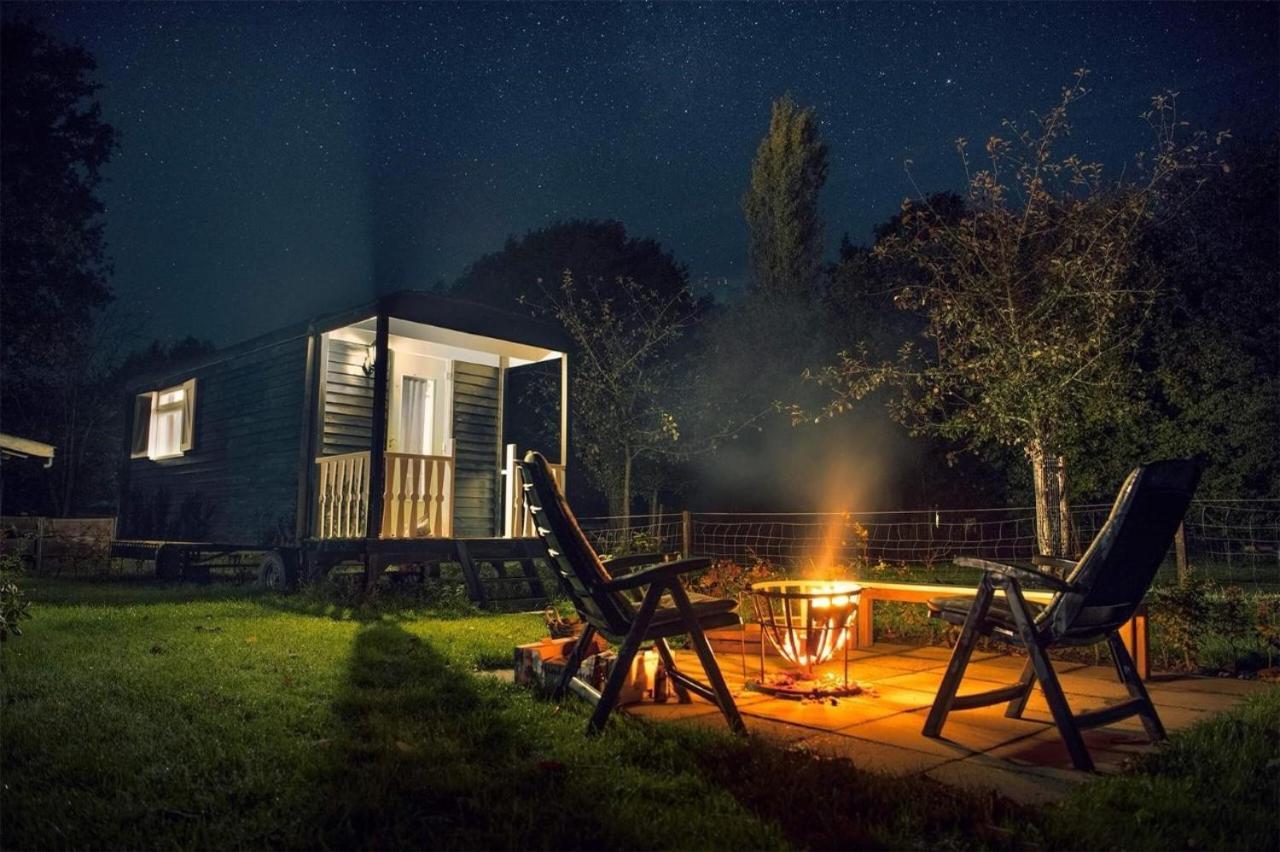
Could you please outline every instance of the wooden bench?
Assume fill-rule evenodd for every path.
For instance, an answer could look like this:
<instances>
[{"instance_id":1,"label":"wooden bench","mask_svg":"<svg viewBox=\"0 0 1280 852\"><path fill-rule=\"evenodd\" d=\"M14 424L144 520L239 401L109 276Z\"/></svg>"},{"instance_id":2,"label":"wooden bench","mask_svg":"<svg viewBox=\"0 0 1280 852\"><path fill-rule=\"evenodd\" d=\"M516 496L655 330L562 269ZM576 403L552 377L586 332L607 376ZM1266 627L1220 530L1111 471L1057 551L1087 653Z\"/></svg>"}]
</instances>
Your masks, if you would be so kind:
<instances>
[{"instance_id":1,"label":"wooden bench","mask_svg":"<svg viewBox=\"0 0 1280 852\"><path fill-rule=\"evenodd\" d=\"M857 614L854 648L869 648L873 643L873 615L875 602L890 601L922 604L936 597L974 596L977 592L975 587L908 583L899 583L857 580L862 589ZM1148 629L1146 607L1142 605L1134 617L1120 629L1121 637L1134 662L1140 677L1147 680L1151 671L1148 650ZM1053 592L1024 589L1024 596L1030 602L1046 604L1053 598Z\"/></svg>"}]
</instances>

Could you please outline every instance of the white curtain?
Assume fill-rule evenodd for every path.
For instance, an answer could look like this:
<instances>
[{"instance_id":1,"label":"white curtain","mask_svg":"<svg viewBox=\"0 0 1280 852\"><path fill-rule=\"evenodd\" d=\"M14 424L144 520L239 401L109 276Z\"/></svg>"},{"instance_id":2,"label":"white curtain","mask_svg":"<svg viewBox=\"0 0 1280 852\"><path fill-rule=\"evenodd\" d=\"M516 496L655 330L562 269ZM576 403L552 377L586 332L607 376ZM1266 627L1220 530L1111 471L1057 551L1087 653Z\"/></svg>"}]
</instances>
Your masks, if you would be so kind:
<instances>
[{"instance_id":1,"label":"white curtain","mask_svg":"<svg viewBox=\"0 0 1280 852\"><path fill-rule=\"evenodd\" d=\"M431 456L433 439L433 414L434 380L407 376L403 380L402 388L400 433L402 441L403 452Z\"/></svg>"}]
</instances>

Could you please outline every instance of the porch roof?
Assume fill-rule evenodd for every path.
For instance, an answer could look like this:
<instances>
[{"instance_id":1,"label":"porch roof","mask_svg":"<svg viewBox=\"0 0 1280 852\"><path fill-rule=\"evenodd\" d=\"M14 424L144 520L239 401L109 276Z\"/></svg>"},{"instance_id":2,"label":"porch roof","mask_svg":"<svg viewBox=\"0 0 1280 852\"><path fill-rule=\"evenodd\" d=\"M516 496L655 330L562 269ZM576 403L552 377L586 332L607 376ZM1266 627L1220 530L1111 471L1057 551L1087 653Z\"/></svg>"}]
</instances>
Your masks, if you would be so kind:
<instances>
[{"instance_id":1,"label":"porch roof","mask_svg":"<svg viewBox=\"0 0 1280 852\"><path fill-rule=\"evenodd\" d=\"M190 375L192 371L261 349L319 332L327 332L380 314L435 326L567 353L571 345L568 335L556 324L474 302L420 290L401 290L341 311L312 318L219 350L209 355L167 367L161 372L152 371L135 375L127 383L127 391L135 392L167 384Z\"/></svg>"}]
</instances>

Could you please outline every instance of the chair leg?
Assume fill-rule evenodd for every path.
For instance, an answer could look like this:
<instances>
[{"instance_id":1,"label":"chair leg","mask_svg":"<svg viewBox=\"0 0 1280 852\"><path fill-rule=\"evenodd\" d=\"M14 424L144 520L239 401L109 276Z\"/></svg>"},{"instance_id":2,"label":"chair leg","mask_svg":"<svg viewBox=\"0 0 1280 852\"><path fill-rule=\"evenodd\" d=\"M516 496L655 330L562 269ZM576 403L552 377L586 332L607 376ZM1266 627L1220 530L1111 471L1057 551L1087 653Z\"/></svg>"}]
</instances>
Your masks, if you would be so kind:
<instances>
[{"instance_id":1,"label":"chair leg","mask_svg":"<svg viewBox=\"0 0 1280 852\"><path fill-rule=\"evenodd\" d=\"M565 694L572 679L576 674L584 656L586 648L590 645L596 631L593 625L587 624L566 661L566 667L552 695L553 699L560 699Z\"/></svg>"},{"instance_id":2,"label":"chair leg","mask_svg":"<svg viewBox=\"0 0 1280 852\"><path fill-rule=\"evenodd\" d=\"M599 701L588 724L587 733L593 734L601 731L617 701L622 686L629 673L632 662L638 651L663 592L663 584L655 582L651 584L631 627L620 648L614 664L615 668L605 684Z\"/></svg>"},{"instance_id":3,"label":"chair leg","mask_svg":"<svg viewBox=\"0 0 1280 852\"><path fill-rule=\"evenodd\" d=\"M670 646L665 639L659 639L655 641L655 645L664 666L669 673L677 671L676 664ZM678 702L682 704L691 703L691 698L686 688L675 679L668 678L669 683L677 694Z\"/></svg>"},{"instance_id":4,"label":"chair leg","mask_svg":"<svg viewBox=\"0 0 1280 852\"><path fill-rule=\"evenodd\" d=\"M670 591L673 599L682 616L690 637L710 685L718 700L718 704L732 731L736 734L744 735L748 732L726 683L701 625L698 620L683 586L678 579L672 582Z\"/></svg>"},{"instance_id":5,"label":"chair leg","mask_svg":"<svg viewBox=\"0 0 1280 852\"><path fill-rule=\"evenodd\" d=\"M1108 643L1120 680L1125 686L1131 698L1142 700L1147 709L1139 711L1138 715L1149 738L1153 742L1165 740L1166 732L1132 659L1118 633L1113 631L1108 637Z\"/></svg>"},{"instance_id":6,"label":"chair leg","mask_svg":"<svg viewBox=\"0 0 1280 852\"><path fill-rule=\"evenodd\" d=\"M983 576L978 591L955 646L946 672L923 729L923 736L935 738L939 737L961 683L963 675L980 634L979 628L989 609L994 592L988 575Z\"/></svg>"},{"instance_id":7,"label":"chair leg","mask_svg":"<svg viewBox=\"0 0 1280 852\"><path fill-rule=\"evenodd\" d=\"M1021 638L1028 652L1035 674L1074 766L1081 771L1093 771L1094 765L1071 710L1053 669L1046 650L1040 643L1032 618L1027 608L1019 586L1016 581L1005 579L1005 594Z\"/></svg>"},{"instance_id":8,"label":"chair leg","mask_svg":"<svg viewBox=\"0 0 1280 852\"><path fill-rule=\"evenodd\" d=\"M1011 700L1007 706L1005 716L1009 718L1020 719L1035 685L1035 667L1029 657L1020 676L1018 684L1024 689L1020 696Z\"/></svg>"}]
</instances>

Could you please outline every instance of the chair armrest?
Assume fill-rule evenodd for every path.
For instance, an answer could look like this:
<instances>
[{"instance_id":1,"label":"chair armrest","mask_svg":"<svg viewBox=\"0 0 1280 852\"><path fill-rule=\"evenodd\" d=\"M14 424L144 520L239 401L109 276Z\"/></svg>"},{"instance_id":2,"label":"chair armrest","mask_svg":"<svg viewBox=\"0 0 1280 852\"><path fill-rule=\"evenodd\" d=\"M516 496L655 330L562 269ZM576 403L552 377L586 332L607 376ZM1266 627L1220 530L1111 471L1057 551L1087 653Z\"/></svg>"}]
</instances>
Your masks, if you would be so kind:
<instances>
[{"instance_id":1,"label":"chair armrest","mask_svg":"<svg viewBox=\"0 0 1280 852\"><path fill-rule=\"evenodd\" d=\"M634 554L613 558L603 561L603 566L612 576L619 571L627 571L638 566L645 566L657 564L664 561L664 554L655 552L653 553Z\"/></svg>"},{"instance_id":2,"label":"chair armrest","mask_svg":"<svg viewBox=\"0 0 1280 852\"><path fill-rule=\"evenodd\" d=\"M667 579L697 570L709 567L712 561L709 557L694 557L650 566L604 583L602 587L609 591L623 591L650 584L659 580Z\"/></svg>"},{"instance_id":3,"label":"chair armrest","mask_svg":"<svg viewBox=\"0 0 1280 852\"><path fill-rule=\"evenodd\" d=\"M965 567L979 568L984 571L1018 579L1028 579L1042 583L1059 592L1066 592L1077 591L1077 586L1066 582L1057 576L1031 566L1003 563L970 557L959 557L954 560L955 564Z\"/></svg>"},{"instance_id":4,"label":"chair armrest","mask_svg":"<svg viewBox=\"0 0 1280 852\"><path fill-rule=\"evenodd\" d=\"M1043 555L1036 555L1031 558L1032 565L1044 566L1064 570L1069 570L1074 568L1078 564L1076 560L1066 558Z\"/></svg>"}]
</instances>

